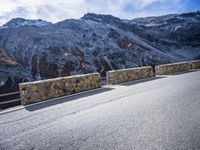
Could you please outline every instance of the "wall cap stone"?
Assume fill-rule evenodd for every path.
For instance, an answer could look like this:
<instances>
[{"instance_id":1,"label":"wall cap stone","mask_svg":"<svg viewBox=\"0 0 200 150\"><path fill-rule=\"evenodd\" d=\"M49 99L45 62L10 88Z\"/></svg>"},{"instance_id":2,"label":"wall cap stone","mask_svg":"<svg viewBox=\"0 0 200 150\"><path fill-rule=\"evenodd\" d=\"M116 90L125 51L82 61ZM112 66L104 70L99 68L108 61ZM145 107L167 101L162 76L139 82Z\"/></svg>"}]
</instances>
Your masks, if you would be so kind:
<instances>
[{"instance_id":1,"label":"wall cap stone","mask_svg":"<svg viewBox=\"0 0 200 150\"><path fill-rule=\"evenodd\" d=\"M74 78L85 77L93 75L99 75L100 77L99 73L90 73L92 74L87 74L75 75L71 76L61 77L54 78L41 80L29 82L19 83L19 85L25 85L38 84L44 82L49 82L58 81L64 79L70 79Z\"/></svg>"},{"instance_id":2,"label":"wall cap stone","mask_svg":"<svg viewBox=\"0 0 200 150\"><path fill-rule=\"evenodd\" d=\"M153 68L150 66L144 66L142 67L128 68L116 70L107 71L108 73L117 72L121 72L135 70L142 69Z\"/></svg>"}]
</instances>

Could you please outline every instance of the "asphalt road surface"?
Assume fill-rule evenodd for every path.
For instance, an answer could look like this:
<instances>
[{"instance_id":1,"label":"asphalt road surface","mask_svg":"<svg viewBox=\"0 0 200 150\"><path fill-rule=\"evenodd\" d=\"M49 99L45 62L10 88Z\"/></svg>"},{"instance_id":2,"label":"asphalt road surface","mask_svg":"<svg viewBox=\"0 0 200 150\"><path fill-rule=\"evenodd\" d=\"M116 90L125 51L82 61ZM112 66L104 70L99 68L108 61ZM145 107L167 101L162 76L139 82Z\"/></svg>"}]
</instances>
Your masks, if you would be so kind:
<instances>
[{"instance_id":1,"label":"asphalt road surface","mask_svg":"<svg viewBox=\"0 0 200 150\"><path fill-rule=\"evenodd\" d=\"M0 112L0 150L57 150L74 150L78 149L93 150L103 149L140 150L161 150L165 149L174 150L200 150L200 71L196 71L183 74L170 75L133 82L111 86L107 86L97 90L84 93L42 103L25 107L18 107Z\"/></svg>"}]
</instances>

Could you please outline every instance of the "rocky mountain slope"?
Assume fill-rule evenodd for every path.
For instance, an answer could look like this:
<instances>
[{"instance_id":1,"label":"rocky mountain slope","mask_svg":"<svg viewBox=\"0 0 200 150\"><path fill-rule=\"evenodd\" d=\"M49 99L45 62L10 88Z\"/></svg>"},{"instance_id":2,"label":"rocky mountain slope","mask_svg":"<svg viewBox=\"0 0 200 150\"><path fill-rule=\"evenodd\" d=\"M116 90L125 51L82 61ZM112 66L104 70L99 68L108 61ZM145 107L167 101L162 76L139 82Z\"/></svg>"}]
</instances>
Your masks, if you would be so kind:
<instances>
[{"instance_id":1,"label":"rocky mountain slope","mask_svg":"<svg viewBox=\"0 0 200 150\"><path fill-rule=\"evenodd\" d=\"M36 20L32 20L21 18L16 18L14 19L13 19L8 22L2 26L1 25L0 29L3 28L16 28L24 26L36 26L41 27L39 26L44 26L52 24L52 23L45 21L44 21L40 19Z\"/></svg>"},{"instance_id":2,"label":"rocky mountain slope","mask_svg":"<svg viewBox=\"0 0 200 150\"><path fill-rule=\"evenodd\" d=\"M153 66L159 64L182 61L199 58L200 54L200 12L192 12L194 13L177 14L155 17L139 18L131 20L125 20L114 17L110 15L86 14L81 18L76 20L72 19L65 20L54 24L40 20L27 20L19 18L11 20L0 28L0 92L6 92L17 89L18 83L28 81L38 80L50 78L95 72L99 72L103 76L105 76L105 72L109 70L151 65Z\"/></svg>"}]
</instances>

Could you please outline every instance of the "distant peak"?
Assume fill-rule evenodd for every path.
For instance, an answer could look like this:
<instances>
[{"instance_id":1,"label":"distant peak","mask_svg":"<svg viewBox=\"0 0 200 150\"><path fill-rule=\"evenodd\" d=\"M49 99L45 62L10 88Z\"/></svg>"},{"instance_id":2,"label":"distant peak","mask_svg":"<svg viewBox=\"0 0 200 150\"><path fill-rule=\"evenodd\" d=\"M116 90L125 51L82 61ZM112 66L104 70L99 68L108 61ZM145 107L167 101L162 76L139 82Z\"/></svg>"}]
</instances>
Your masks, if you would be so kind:
<instances>
[{"instance_id":1,"label":"distant peak","mask_svg":"<svg viewBox=\"0 0 200 150\"><path fill-rule=\"evenodd\" d=\"M107 22L116 21L120 21L120 19L111 15L99 14L92 13L88 13L84 15L81 19L87 20L91 20L99 22L100 21Z\"/></svg>"},{"instance_id":2,"label":"distant peak","mask_svg":"<svg viewBox=\"0 0 200 150\"><path fill-rule=\"evenodd\" d=\"M43 26L52 24L52 23L39 19L35 20L20 18L15 18L11 20L6 23L1 27L4 28L16 28L24 26Z\"/></svg>"},{"instance_id":3,"label":"distant peak","mask_svg":"<svg viewBox=\"0 0 200 150\"><path fill-rule=\"evenodd\" d=\"M13 21L25 21L27 19L21 18L14 18L12 19L8 22Z\"/></svg>"}]
</instances>

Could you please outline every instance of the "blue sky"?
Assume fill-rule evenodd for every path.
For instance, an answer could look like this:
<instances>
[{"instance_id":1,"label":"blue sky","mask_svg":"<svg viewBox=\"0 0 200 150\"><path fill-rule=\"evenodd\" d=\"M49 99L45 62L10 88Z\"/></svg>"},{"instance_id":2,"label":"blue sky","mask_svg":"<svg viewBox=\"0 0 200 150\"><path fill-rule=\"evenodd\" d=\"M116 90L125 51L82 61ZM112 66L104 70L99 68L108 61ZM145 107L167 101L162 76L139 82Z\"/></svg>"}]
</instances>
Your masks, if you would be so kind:
<instances>
[{"instance_id":1,"label":"blue sky","mask_svg":"<svg viewBox=\"0 0 200 150\"><path fill-rule=\"evenodd\" d=\"M167 14L172 13L180 13L187 12L196 11L200 10L200 0L0 0L0 25L1 25L13 18L19 17L31 19L42 19L53 22L57 22L65 19L74 18L79 18L83 16L86 12L105 14L110 14L122 18L127 19L131 19L139 17L151 16L155 16Z\"/></svg>"}]
</instances>

